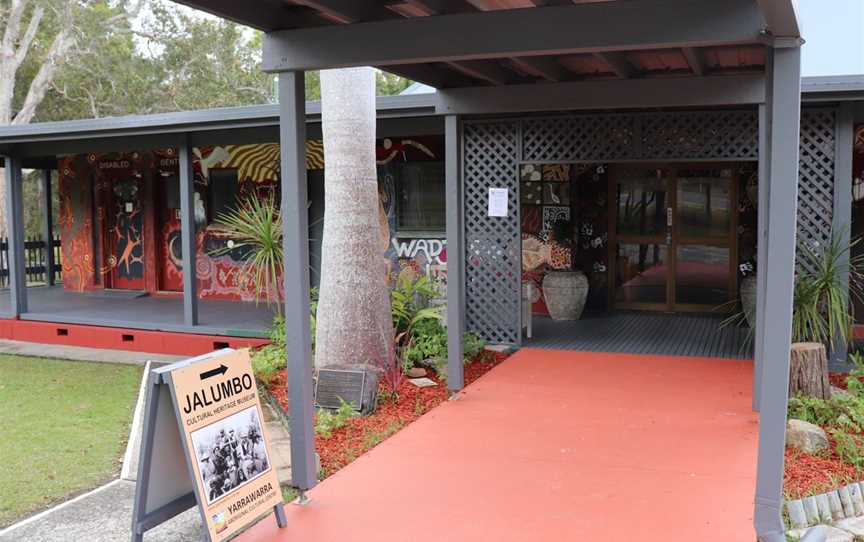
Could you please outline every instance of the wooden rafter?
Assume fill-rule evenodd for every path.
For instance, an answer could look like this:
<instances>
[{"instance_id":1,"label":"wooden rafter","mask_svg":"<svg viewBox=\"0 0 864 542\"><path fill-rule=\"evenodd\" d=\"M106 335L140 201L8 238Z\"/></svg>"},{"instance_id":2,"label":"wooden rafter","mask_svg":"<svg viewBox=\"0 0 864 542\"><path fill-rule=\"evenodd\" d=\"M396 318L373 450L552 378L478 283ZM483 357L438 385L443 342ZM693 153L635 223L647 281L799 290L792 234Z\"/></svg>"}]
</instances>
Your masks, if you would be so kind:
<instances>
[{"instance_id":1,"label":"wooden rafter","mask_svg":"<svg viewBox=\"0 0 864 542\"><path fill-rule=\"evenodd\" d=\"M552 82L558 82L564 79L567 74L567 70L552 58L544 57L516 57L509 60L512 64L522 71L539 78Z\"/></svg>"},{"instance_id":2,"label":"wooden rafter","mask_svg":"<svg viewBox=\"0 0 864 542\"><path fill-rule=\"evenodd\" d=\"M614 52L616 53L608 52L606 53L595 53L596 57L604 61L617 76L623 79L631 78L639 74L632 64L628 61L624 53Z\"/></svg>"},{"instance_id":3,"label":"wooden rafter","mask_svg":"<svg viewBox=\"0 0 864 542\"><path fill-rule=\"evenodd\" d=\"M494 85L505 85L514 81L514 74L495 61L473 60L466 60L457 62L447 62L446 64L455 70L463 74L473 78L485 81Z\"/></svg>"},{"instance_id":4,"label":"wooden rafter","mask_svg":"<svg viewBox=\"0 0 864 542\"><path fill-rule=\"evenodd\" d=\"M708 70L705 62L700 51L698 49L691 47L684 47L682 52L694 74L700 76L705 75Z\"/></svg>"}]
</instances>

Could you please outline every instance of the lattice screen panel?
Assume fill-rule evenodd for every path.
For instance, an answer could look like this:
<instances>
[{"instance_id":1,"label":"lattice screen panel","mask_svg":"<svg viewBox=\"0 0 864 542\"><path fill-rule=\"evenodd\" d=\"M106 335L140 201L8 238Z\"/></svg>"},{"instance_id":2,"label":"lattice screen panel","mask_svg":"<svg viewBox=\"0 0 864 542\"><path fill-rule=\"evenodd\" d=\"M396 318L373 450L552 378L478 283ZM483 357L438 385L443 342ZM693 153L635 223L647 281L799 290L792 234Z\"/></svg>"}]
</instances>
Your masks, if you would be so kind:
<instances>
[{"instance_id":1,"label":"lattice screen panel","mask_svg":"<svg viewBox=\"0 0 864 542\"><path fill-rule=\"evenodd\" d=\"M835 111L830 109L804 109L802 112L799 163L798 206L798 244L805 243L812 247L823 246L830 241L832 230L834 191L835 135ZM807 259L806 253L798 250L798 265L811 270L814 264Z\"/></svg>"},{"instance_id":2,"label":"lattice screen panel","mask_svg":"<svg viewBox=\"0 0 864 542\"><path fill-rule=\"evenodd\" d=\"M605 161L609 160L635 158L635 121L633 115L607 115L562 116L534 118L523 121L523 157L525 161Z\"/></svg>"},{"instance_id":3,"label":"lattice screen panel","mask_svg":"<svg viewBox=\"0 0 864 542\"><path fill-rule=\"evenodd\" d=\"M466 122L463 126L463 152L464 216L466 255L465 268L466 327L493 343L519 343L521 338L520 306L521 262L521 240L518 191L519 126L516 121L504 122ZM507 188L509 192L508 203L509 217L488 217L488 196L490 187Z\"/></svg>"},{"instance_id":4,"label":"lattice screen panel","mask_svg":"<svg viewBox=\"0 0 864 542\"><path fill-rule=\"evenodd\" d=\"M708 112L673 112L655 113L640 115L642 125L641 136L641 157L650 160L674 159L729 159L754 160L758 158L758 116L756 112L742 111L710 111Z\"/></svg>"},{"instance_id":5,"label":"lattice screen panel","mask_svg":"<svg viewBox=\"0 0 864 542\"><path fill-rule=\"evenodd\" d=\"M590 161L687 159L712 160L728 159L753 160L758 159L758 117L755 111L716 111L574 115L523 119L523 162L569 162Z\"/></svg>"}]
</instances>

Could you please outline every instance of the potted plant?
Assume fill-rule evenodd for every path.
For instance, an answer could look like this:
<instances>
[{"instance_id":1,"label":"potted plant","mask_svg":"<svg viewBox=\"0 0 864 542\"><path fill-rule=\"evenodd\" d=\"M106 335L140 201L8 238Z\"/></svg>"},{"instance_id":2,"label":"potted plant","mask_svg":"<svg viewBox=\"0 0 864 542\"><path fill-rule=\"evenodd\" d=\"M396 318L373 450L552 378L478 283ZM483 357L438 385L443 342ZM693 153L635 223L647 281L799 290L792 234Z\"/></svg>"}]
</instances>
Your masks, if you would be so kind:
<instances>
[{"instance_id":1,"label":"potted plant","mask_svg":"<svg viewBox=\"0 0 864 542\"><path fill-rule=\"evenodd\" d=\"M757 276L755 272L755 265L751 262L746 262L740 266L741 278L739 289L740 299L743 315L749 327L755 329L756 323L757 280Z\"/></svg>"},{"instance_id":2,"label":"potted plant","mask_svg":"<svg viewBox=\"0 0 864 542\"><path fill-rule=\"evenodd\" d=\"M542 284L544 300L552 320L576 320L580 318L584 309L588 293L589 287L587 276L583 272L572 269L571 247L572 233L571 221L564 219L555 221L552 232L552 270L545 275ZM556 253L562 255L561 262L556 257Z\"/></svg>"}]
</instances>

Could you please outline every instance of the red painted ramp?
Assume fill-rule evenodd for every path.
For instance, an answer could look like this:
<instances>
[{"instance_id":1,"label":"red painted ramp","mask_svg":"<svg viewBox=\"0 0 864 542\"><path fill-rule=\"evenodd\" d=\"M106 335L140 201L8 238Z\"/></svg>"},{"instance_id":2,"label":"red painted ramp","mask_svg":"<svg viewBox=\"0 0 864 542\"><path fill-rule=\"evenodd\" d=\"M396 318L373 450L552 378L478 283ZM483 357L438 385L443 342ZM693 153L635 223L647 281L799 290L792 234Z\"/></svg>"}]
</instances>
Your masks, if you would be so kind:
<instances>
[{"instance_id":1,"label":"red painted ramp","mask_svg":"<svg viewBox=\"0 0 864 542\"><path fill-rule=\"evenodd\" d=\"M358 541L482 541L701 542L753 542L752 512L757 442L757 418L751 411L751 362L714 359L571 352L523 349L465 390L459 399L442 405L310 491L311 504L286 506L289 527L279 530L271 516L238 539L244 541L327 542Z\"/></svg>"}]
</instances>

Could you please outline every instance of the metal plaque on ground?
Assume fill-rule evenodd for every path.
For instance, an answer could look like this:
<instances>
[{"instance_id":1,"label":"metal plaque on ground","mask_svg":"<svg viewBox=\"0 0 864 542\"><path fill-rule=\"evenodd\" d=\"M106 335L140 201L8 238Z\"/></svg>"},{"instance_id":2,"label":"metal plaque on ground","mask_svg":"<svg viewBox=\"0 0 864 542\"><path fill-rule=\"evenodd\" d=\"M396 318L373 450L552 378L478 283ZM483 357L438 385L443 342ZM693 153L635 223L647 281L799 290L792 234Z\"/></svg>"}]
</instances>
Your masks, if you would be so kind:
<instances>
[{"instance_id":1,"label":"metal plaque on ground","mask_svg":"<svg viewBox=\"0 0 864 542\"><path fill-rule=\"evenodd\" d=\"M361 411L365 394L366 378L366 371L357 370L319 369L315 390L316 407L335 409L341 406L342 401L349 403L357 411Z\"/></svg>"}]
</instances>

